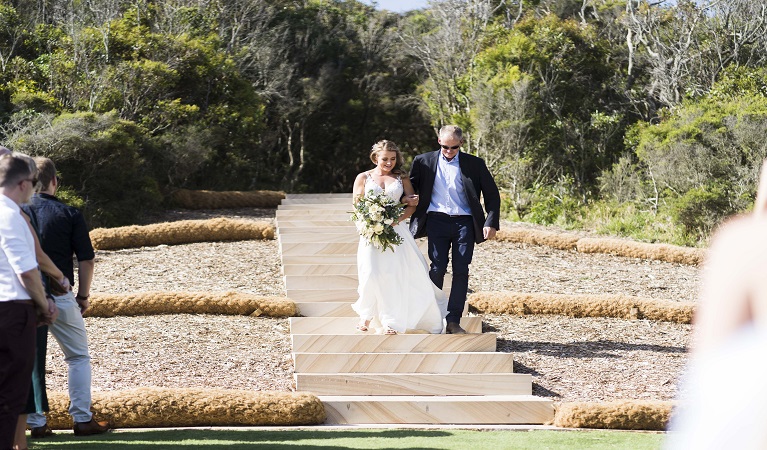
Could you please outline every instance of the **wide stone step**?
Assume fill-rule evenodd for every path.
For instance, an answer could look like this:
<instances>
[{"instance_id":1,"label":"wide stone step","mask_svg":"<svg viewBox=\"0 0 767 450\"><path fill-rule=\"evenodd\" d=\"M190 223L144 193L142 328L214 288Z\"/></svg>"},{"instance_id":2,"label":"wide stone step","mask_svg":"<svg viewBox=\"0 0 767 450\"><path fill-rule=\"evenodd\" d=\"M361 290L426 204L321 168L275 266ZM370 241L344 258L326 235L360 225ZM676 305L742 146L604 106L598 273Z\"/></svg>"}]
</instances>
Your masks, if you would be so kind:
<instances>
[{"instance_id":1,"label":"wide stone step","mask_svg":"<svg viewBox=\"0 0 767 450\"><path fill-rule=\"evenodd\" d=\"M318 265L327 264L352 264L356 265L356 252L352 254L328 255L281 255L283 265L302 264L314 264Z\"/></svg>"},{"instance_id":2,"label":"wide stone step","mask_svg":"<svg viewBox=\"0 0 767 450\"><path fill-rule=\"evenodd\" d=\"M352 302L295 302L298 314L307 317L357 317L356 313L351 307Z\"/></svg>"},{"instance_id":3,"label":"wide stone step","mask_svg":"<svg viewBox=\"0 0 767 450\"><path fill-rule=\"evenodd\" d=\"M279 220L286 219L293 220L326 220L339 221L344 220L349 221L351 214L351 204L348 209L338 208L330 210L326 209L279 209L275 211L275 217Z\"/></svg>"},{"instance_id":4,"label":"wide stone step","mask_svg":"<svg viewBox=\"0 0 767 450\"><path fill-rule=\"evenodd\" d=\"M327 415L326 424L449 424L472 425L507 424L543 424L552 422L554 414L553 401L546 399L525 395L495 396L327 396L319 396L324 405Z\"/></svg>"},{"instance_id":5,"label":"wide stone step","mask_svg":"<svg viewBox=\"0 0 767 450\"><path fill-rule=\"evenodd\" d=\"M286 199L301 199L324 198L346 198L351 200L352 196L352 192L346 192L342 193L290 193L286 194Z\"/></svg>"},{"instance_id":6,"label":"wide stone step","mask_svg":"<svg viewBox=\"0 0 767 450\"><path fill-rule=\"evenodd\" d=\"M362 333L355 328L361 320L357 317L289 317L291 334L332 334L341 335ZM461 317L461 326L469 333L482 333L482 318L478 316Z\"/></svg>"},{"instance_id":7,"label":"wide stone step","mask_svg":"<svg viewBox=\"0 0 767 450\"><path fill-rule=\"evenodd\" d=\"M286 289L286 296L294 302L346 302L353 303L359 298L356 288L347 288L345 289Z\"/></svg>"},{"instance_id":8,"label":"wide stone step","mask_svg":"<svg viewBox=\"0 0 767 450\"><path fill-rule=\"evenodd\" d=\"M407 374L397 373L363 374L345 373L333 374L295 373L296 391L308 391L318 395L366 395L405 396L440 395L532 395L532 378L530 374L499 373L487 374Z\"/></svg>"},{"instance_id":9,"label":"wide stone step","mask_svg":"<svg viewBox=\"0 0 767 450\"><path fill-rule=\"evenodd\" d=\"M325 210L351 214L354 208L350 200L349 202L325 203L315 203L293 204L279 204L277 210L280 211L294 211Z\"/></svg>"},{"instance_id":10,"label":"wide stone step","mask_svg":"<svg viewBox=\"0 0 767 450\"><path fill-rule=\"evenodd\" d=\"M336 290L341 289L355 289L355 294L359 283L356 271L352 274L342 275L288 275L284 277L284 282L287 290L302 289L332 289Z\"/></svg>"},{"instance_id":11,"label":"wide stone step","mask_svg":"<svg viewBox=\"0 0 767 450\"><path fill-rule=\"evenodd\" d=\"M332 197L310 198L287 198L282 200L280 206L285 205L326 205L351 204L352 200L351 196L346 197Z\"/></svg>"},{"instance_id":12,"label":"wide stone step","mask_svg":"<svg viewBox=\"0 0 767 450\"><path fill-rule=\"evenodd\" d=\"M283 275L288 276L314 276L337 275L357 275L357 268L356 264L329 264L325 265L313 264L291 264L282 266Z\"/></svg>"},{"instance_id":13,"label":"wide stone step","mask_svg":"<svg viewBox=\"0 0 767 450\"><path fill-rule=\"evenodd\" d=\"M333 233L317 233L313 232L297 233L280 233L278 236L279 243L282 245L286 244L307 243L351 243L355 245L355 251L360 239L358 234L353 229L349 232Z\"/></svg>"},{"instance_id":14,"label":"wide stone step","mask_svg":"<svg viewBox=\"0 0 767 450\"><path fill-rule=\"evenodd\" d=\"M287 290L329 290L352 289L356 290L358 286L358 276L355 264L353 273L342 274L312 275L284 275L283 280ZM452 275L448 272L443 279L443 291L449 294L452 283Z\"/></svg>"},{"instance_id":15,"label":"wide stone step","mask_svg":"<svg viewBox=\"0 0 767 450\"><path fill-rule=\"evenodd\" d=\"M318 242L280 242L279 247L282 256L292 256L331 255L348 255L352 254L356 255L359 244L359 237L343 240L340 242L330 242L326 241ZM416 242L420 250L424 253L428 250L428 241L419 239Z\"/></svg>"},{"instance_id":16,"label":"wide stone step","mask_svg":"<svg viewBox=\"0 0 767 450\"><path fill-rule=\"evenodd\" d=\"M313 220L301 220L285 219L275 222L279 233L284 229L293 230L305 230L309 231L314 230L319 230L339 228L343 231L352 230L356 233L356 229L355 225L347 219L345 220L335 220L333 221L321 219Z\"/></svg>"},{"instance_id":17,"label":"wide stone step","mask_svg":"<svg viewBox=\"0 0 767 450\"><path fill-rule=\"evenodd\" d=\"M291 335L293 352L298 353L364 353L399 353L408 352L423 353L446 352L496 352L496 335L492 333L455 335L441 334L413 334L381 335L369 333L354 335Z\"/></svg>"},{"instance_id":18,"label":"wide stone step","mask_svg":"<svg viewBox=\"0 0 767 450\"><path fill-rule=\"evenodd\" d=\"M358 240L353 242L341 243L280 243L281 256L292 256L301 255L305 256L318 255L356 255L358 244Z\"/></svg>"},{"instance_id":19,"label":"wide stone step","mask_svg":"<svg viewBox=\"0 0 767 450\"><path fill-rule=\"evenodd\" d=\"M278 229L278 235L283 236L295 234L337 234L343 233L350 234L358 238L357 228L350 222L348 225L317 226L295 225L280 225Z\"/></svg>"},{"instance_id":20,"label":"wide stone step","mask_svg":"<svg viewBox=\"0 0 767 450\"><path fill-rule=\"evenodd\" d=\"M341 222L350 223L350 214L345 213L341 214L337 213L338 212L332 213L319 214L319 211L306 214L300 211L276 211L275 216L276 224L283 222L291 222L318 223L336 223Z\"/></svg>"},{"instance_id":21,"label":"wide stone step","mask_svg":"<svg viewBox=\"0 0 767 450\"><path fill-rule=\"evenodd\" d=\"M509 353L487 352L455 352L451 353L296 353L292 354L296 373L425 373L513 373L513 354Z\"/></svg>"}]
</instances>

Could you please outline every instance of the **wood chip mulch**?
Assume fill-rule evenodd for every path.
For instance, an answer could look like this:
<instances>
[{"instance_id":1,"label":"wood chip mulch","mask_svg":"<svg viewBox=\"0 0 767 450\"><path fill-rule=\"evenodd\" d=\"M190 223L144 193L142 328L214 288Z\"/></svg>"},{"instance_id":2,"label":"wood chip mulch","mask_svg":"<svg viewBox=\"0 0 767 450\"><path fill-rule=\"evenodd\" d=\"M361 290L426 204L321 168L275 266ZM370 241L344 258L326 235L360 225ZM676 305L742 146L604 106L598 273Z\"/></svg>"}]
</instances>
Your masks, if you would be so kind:
<instances>
[{"instance_id":1,"label":"wood chip mulch","mask_svg":"<svg viewBox=\"0 0 767 450\"><path fill-rule=\"evenodd\" d=\"M86 318L93 368L93 391L121 390L139 387L190 387L288 391L294 387L288 319L200 315L169 315L140 317ZM498 351L515 353L515 372L533 374L534 394L558 401L601 401L621 399L673 400L690 344L691 326L638 320L572 318L557 316L514 316L485 315L485 331L498 333ZM476 247L471 270L470 291L500 290L570 294L620 294L679 301L695 301L701 268L599 254L584 254L522 244L488 242ZM116 293L165 290L172 291L237 291L265 295L284 295L277 241L218 242L97 252L93 292ZM213 211L173 211L150 218L146 222L222 217L273 220L275 211L268 209ZM49 389L66 391L66 364L54 339L48 339L47 380Z\"/></svg>"}]
</instances>

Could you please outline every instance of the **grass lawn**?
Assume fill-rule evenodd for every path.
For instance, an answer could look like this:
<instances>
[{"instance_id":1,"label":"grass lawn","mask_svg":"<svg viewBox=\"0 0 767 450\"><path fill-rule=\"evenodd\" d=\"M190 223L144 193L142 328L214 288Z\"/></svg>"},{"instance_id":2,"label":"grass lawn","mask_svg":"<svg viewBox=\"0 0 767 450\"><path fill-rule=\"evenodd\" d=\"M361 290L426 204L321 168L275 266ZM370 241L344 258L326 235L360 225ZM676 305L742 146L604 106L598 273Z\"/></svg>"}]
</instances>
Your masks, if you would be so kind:
<instances>
[{"instance_id":1,"label":"grass lawn","mask_svg":"<svg viewBox=\"0 0 767 450\"><path fill-rule=\"evenodd\" d=\"M589 449L632 450L659 449L664 438L663 434L620 431L561 431L543 430L521 431L510 430L476 431L468 430L378 429L330 430L276 430L188 429L182 430L122 431L91 437L77 437L59 432L55 437L30 441L30 449L136 450L141 449L209 449L223 447L230 449L251 449L258 448L279 450L300 449L479 449L483 450L514 449L544 450L551 449Z\"/></svg>"}]
</instances>

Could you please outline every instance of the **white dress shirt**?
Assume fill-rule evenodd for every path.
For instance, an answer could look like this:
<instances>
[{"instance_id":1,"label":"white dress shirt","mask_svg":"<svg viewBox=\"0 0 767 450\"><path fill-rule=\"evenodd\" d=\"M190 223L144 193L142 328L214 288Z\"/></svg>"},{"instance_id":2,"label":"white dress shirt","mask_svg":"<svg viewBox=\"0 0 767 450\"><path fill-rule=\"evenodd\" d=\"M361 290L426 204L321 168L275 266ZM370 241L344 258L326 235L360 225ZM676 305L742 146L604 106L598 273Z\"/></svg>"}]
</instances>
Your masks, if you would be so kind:
<instances>
[{"instance_id":1,"label":"white dress shirt","mask_svg":"<svg viewBox=\"0 0 767 450\"><path fill-rule=\"evenodd\" d=\"M438 212L450 215L471 215L469 204L466 198L459 162L460 150L450 162L440 153L438 159L436 175L430 204L426 212Z\"/></svg>"},{"instance_id":2,"label":"white dress shirt","mask_svg":"<svg viewBox=\"0 0 767 450\"><path fill-rule=\"evenodd\" d=\"M35 253L34 240L26 220L22 217L19 206L12 200L4 195L0 194L0 302L15 300L23 300L31 298L19 280L18 275L38 267Z\"/></svg>"}]
</instances>

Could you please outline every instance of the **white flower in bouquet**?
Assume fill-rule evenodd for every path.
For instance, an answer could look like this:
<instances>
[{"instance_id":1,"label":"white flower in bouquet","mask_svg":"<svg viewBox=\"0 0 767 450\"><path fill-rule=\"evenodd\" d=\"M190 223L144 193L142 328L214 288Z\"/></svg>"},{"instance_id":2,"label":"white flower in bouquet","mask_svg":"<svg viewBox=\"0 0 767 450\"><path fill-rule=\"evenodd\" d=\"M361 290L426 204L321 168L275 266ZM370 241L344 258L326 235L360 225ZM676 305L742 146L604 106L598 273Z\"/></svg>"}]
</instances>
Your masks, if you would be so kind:
<instances>
[{"instance_id":1,"label":"white flower in bouquet","mask_svg":"<svg viewBox=\"0 0 767 450\"><path fill-rule=\"evenodd\" d=\"M354 221L359 234L365 238L370 244L382 251L395 247L403 242L402 237L393 229L393 224L403 212L405 206L396 202L383 193L376 194L372 191L368 191L355 205L355 209L350 218Z\"/></svg>"}]
</instances>

